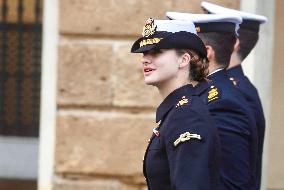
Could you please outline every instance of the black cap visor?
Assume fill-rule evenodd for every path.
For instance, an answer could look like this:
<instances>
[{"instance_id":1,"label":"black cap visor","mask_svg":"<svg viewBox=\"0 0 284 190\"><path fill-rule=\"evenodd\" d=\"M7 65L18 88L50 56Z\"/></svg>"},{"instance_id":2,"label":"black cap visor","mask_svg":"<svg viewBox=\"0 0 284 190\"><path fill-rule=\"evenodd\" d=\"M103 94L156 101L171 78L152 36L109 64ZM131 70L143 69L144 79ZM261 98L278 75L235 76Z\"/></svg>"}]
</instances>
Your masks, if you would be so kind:
<instances>
[{"instance_id":1,"label":"black cap visor","mask_svg":"<svg viewBox=\"0 0 284 190\"><path fill-rule=\"evenodd\" d=\"M142 53L147 51L154 50L156 45L162 40L171 34L173 33L165 32L156 32L156 33L148 37L142 37L137 40L136 40L132 46L131 51L133 53ZM152 41L156 41L153 39L157 39L160 41L156 43L151 43L141 45L142 41L146 41L149 40L150 42Z\"/></svg>"},{"instance_id":2,"label":"black cap visor","mask_svg":"<svg viewBox=\"0 0 284 190\"><path fill-rule=\"evenodd\" d=\"M189 32L188 32L180 31L182 32L170 33L165 34L162 36L164 37L160 36L161 40L158 43L145 45L140 47L140 42L145 39L148 39L146 38L140 38L136 41L134 43L131 49L132 54L133 53L141 53L152 50L167 49L190 49L194 50L200 54L203 58L207 58L207 52L205 47L203 43L200 38L196 35ZM154 36L154 35L150 38L160 37Z\"/></svg>"}]
</instances>

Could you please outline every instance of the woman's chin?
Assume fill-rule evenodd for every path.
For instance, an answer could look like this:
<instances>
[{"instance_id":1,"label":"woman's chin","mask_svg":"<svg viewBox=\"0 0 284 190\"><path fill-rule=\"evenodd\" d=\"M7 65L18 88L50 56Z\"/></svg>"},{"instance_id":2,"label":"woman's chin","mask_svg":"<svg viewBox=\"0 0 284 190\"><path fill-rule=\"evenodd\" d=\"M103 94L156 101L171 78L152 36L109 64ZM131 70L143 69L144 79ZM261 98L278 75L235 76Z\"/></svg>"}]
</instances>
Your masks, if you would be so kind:
<instances>
[{"instance_id":1,"label":"woman's chin","mask_svg":"<svg viewBox=\"0 0 284 190\"><path fill-rule=\"evenodd\" d=\"M152 80L148 80L146 79L144 80L146 85L151 85L156 86L157 82Z\"/></svg>"}]
</instances>

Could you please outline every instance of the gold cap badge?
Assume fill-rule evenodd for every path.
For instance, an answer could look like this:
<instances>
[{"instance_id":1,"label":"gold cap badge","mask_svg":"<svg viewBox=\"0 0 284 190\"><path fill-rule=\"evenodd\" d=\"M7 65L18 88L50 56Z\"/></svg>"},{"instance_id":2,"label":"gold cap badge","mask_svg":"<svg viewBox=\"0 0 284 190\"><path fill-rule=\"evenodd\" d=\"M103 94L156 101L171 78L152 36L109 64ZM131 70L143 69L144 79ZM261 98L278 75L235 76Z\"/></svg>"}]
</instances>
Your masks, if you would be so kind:
<instances>
[{"instance_id":1,"label":"gold cap badge","mask_svg":"<svg viewBox=\"0 0 284 190\"><path fill-rule=\"evenodd\" d=\"M149 36L154 34L156 31L157 26L156 26L153 18L149 18L146 22L145 26L143 28L142 36L145 37L149 37Z\"/></svg>"}]
</instances>

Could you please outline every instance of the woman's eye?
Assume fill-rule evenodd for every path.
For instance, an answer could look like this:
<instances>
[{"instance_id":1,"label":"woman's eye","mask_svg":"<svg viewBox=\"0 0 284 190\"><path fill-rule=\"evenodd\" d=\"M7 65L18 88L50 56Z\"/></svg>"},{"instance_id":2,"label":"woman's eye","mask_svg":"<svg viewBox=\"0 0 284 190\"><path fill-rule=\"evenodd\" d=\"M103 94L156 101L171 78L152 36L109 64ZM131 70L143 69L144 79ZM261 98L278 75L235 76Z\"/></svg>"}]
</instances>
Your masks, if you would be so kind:
<instances>
[{"instance_id":1,"label":"woman's eye","mask_svg":"<svg viewBox=\"0 0 284 190\"><path fill-rule=\"evenodd\" d=\"M156 56L162 53L162 51L160 50L150 50L152 51L143 52L144 57L146 55Z\"/></svg>"},{"instance_id":2,"label":"woman's eye","mask_svg":"<svg viewBox=\"0 0 284 190\"><path fill-rule=\"evenodd\" d=\"M154 51L156 55L157 53L157 55L163 53L163 51L161 50L156 50Z\"/></svg>"},{"instance_id":3,"label":"woman's eye","mask_svg":"<svg viewBox=\"0 0 284 190\"><path fill-rule=\"evenodd\" d=\"M160 50L153 50L151 53L152 56L157 56L161 54L162 53L164 53Z\"/></svg>"}]
</instances>

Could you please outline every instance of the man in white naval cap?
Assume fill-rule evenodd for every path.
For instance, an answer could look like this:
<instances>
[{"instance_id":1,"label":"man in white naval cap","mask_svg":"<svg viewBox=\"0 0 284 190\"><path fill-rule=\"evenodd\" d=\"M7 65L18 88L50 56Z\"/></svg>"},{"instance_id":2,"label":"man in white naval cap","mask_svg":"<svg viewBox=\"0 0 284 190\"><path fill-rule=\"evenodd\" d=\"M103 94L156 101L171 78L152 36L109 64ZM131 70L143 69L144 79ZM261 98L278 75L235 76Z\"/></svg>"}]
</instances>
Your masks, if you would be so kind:
<instances>
[{"instance_id":1,"label":"man in white naval cap","mask_svg":"<svg viewBox=\"0 0 284 190\"><path fill-rule=\"evenodd\" d=\"M234 50L232 54L229 67L227 70L230 78L233 82L241 91L250 105L254 114L256 122L258 134L258 141L259 143L258 148L258 152L256 181L256 189L260 190L261 180L262 159L264 136L265 138L265 119L261 102L256 88L244 74L241 63L248 56L251 51L255 46L258 40L259 36L259 28L261 24L267 22L267 18L263 16L245 12L227 8L221 6L206 2L202 2L201 7L207 12L211 14L234 14L238 15L242 17L243 21L238 31L239 35L235 45Z\"/></svg>"},{"instance_id":2,"label":"man in white naval cap","mask_svg":"<svg viewBox=\"0 0 284 190\"><path fill-rule=\"evenodd\" d=\"M167 12L167 16L171 19L184 20L190 20L194 22L199 36L207 47L207 56L209 60L209 74L207 77L211 82L212 85L210 90L202 94L201 96L207 104L209 109L217 124L221 143L221 153L222 157L221 172L221 178L219 190L250 190L254 189L255 184L255 180L258 140L256 126L254 118L248 103L243 95L232 83L229 79L226 69L229 65L232 52L235 44L238 27L242 21L241 17L235 15L195 14L172 12Z\"/></svg>"}]
</instances>

